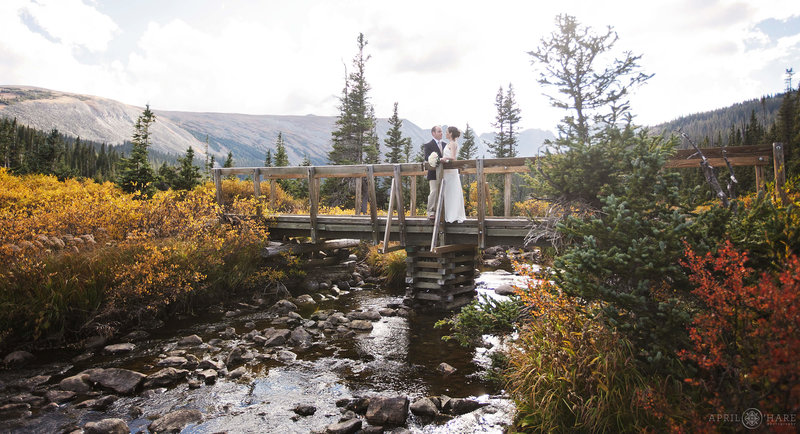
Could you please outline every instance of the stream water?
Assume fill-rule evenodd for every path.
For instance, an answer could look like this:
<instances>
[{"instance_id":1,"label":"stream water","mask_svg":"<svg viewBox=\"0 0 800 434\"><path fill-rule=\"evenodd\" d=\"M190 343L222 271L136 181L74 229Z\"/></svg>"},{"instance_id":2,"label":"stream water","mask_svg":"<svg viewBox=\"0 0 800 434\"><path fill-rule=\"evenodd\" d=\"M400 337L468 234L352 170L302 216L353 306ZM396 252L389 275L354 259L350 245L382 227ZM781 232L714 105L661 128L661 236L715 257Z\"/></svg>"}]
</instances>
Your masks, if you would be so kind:
<instances>
[{"instance_id":1,"label":"stream water","mask_svg":"<svg viewBox=\"0 0 800 434\"><path fill-rule=\"evenodd\" d=\"M287 346L298 357L280 360L242 339L249 330L279 327L265 309L252 309L232 318L221 314L172 321L137 343L135 351L122 355L95 355L83 361L74 361L75 353L59 352L37 355L37 363L23 369L0 371L0 402L6 402L11 391L5 385L38 375L50 375L49 386L89 368L123 368L149 374L162 368L156 364L168 354L194 354L198 359L211 358L222 360L237 346L244 346L256 352L256 357L244 364L246 373L239 378L221 377L213 384L191 389L185 381L167 388L147 389L137 395L121 396L102 412L74 405L92 396L79 395L70 401L44 409L34 409L31 416L22 420L0 420L0 432L69 432L90 422L113 417L125 420L131 432L145 432L154 418L178 409L197 409L203 413L203 422L189 425L181 432L202 433L320 432L342 417L342 409L335 404L343 398L404 395L413 402L418 397L446 395L455 398L470 398L489 405L458 417L437 419L426 423L410 415L406 426L412 432L436 433L455 432L503 432L512 421L514 408L503 392L482 378L488 363L485 349L469 349L441 339L445 331L433 327L443 313L411 313L406 316L385 316L374 322L372 331L351 334L315 335L312 344L304 348ZM306 321L317 311L333 310L345 313L358 310L370 311L402 303L402 294L383 288L369 290L356 290L297 311ZM493 289L502 283L512 283L519 279L503 270L483 272L477 283L479 292L496 298ZM177 348L177 342L182 336L199 335L204 344L188 348ZM312 416L298 417L292 410L299 404L313 405L317 410ZM444 377L436 368L442 361L456 368L455 373ZM236 331L236 337L223 337L222 332L232 326Z\"/></svg>"}]
</instances>

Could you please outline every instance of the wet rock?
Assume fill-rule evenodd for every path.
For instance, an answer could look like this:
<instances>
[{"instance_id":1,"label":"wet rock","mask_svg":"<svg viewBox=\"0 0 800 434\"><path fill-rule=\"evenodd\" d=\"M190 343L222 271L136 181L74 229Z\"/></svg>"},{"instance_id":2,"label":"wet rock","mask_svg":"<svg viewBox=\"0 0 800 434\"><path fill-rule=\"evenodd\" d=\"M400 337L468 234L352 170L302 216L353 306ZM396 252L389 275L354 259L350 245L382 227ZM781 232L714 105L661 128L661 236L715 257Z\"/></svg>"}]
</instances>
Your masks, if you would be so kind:
<instances>
[{"instance_id":1,"label":"wet rock","mask_svg":"<svg viewBox=\"0 0 800 434\"><path fill-rule=\"evenodd\" d=\"M371 322L367 320L354 320L349 323L348 327L355 330L364 331L370 331L374 328Z\"/></svg>"},{"instance_id":2,"label":"wet rock","mask_svg":"<svg viewBox=\"0 0 800 434\"><path fill-rule=\"evenodd\" d=\"M213 369L206 369L198 372L198 378L207 384L214 384L217 380L218 376L218 372Z\"/></svg>"},{"instance_id":3,"label":"wet rock","mask_svg":"<svg viewBox=\"0 0 800 434\"><path fill-rule=\"evenodd\" d=\"M410 409L411 413L418 416L425 417L434 417L438 412L437 406L435 404L430 398L425 397L417 400L411 404Z\"/></svg>"},{"instance_id":4,"label":"wet rock","mask_svg":"<svg viewBox=\"0 0 800 434\"><path fill-rule=\"evenodd\" d=\"M182 366L186 364L188 360L184 357L180 356L171 356L160 360L157 364L158 366L173 367L178 367Z\"/></svg>"},{"instance_id":5,"label":"wet rock","mask_svg":"<svg viewBox=\"0 0 800 434\"><path fill-rule=\"evenodd\" d=\"M321 292L326 291L328 291L330 288L330 284L327 282L320 282L318 290Z\"/></svg>"},{"instance_id":6,"label":"wet rock","mask_svg":"<svg viewBox=\"0 0 800 434\"><path fill-rule=\"evenodd\" d=\"M315 305L316 303L312 296L307 294L303 294L295 298L295 302L299 305Z\"/></svg>"},{"instance_id":7,"label":"wet rock","mask_svg":"<svg viewBox=\"0 0 800 434\"><path fill-rule=\"evenodd\" d=\"M186 336L178 341L178 346L198 346L202 344L203 344L203 340L199 336L195 334L195 335Z\"/></svg>"},{"instance_id":8,"label":"wet rock","mask_svg":"<svg viewBox=\"0 0 800 434\"><path fill-rule=\"evenodd\" d=\"M201 412L197 410L182 409L167 414L162 417L157 419L148 426L149 430L155 433L170 432L181 432L188 424L202 422L203 416Z\"/></svg>"},{"instance_id":9,"label":"wet rock","mask_svg":"<svg viewBox=\"0 0 800 434\"><path fill-rule=\"evenodd\" d=\"M133 393L146 378L144 374L126 369L116 368L110 368L106 369L90 369L83 372L89 375L89 381L94 384L97 384L104 388L113 390L116 393L125 395Z\"/></svg>"},{"instance_id":10,"label":"wet rock","mask_svg":"<svg viewBox=\"0 0 800 434\"><path fill-rule=\"evenodd\" d=\"M183 368L191 370L196 368L199 364L199 360L195 355L191 354L187 354L183 357L185 357L187 361L184 365L182 365Z\"/></svg>"},{"instance_id":11,"label":"wet rock","mask_svg":"<svg viewBox=\"0 0 800 434\"><path fill-rule=\"evenodd\" d=\"M90 359L94 354L91 352L86 352L76 356L71 359L72 363L80 363Z\"/></svg>"},{"instance_id":12,"label":"wet rock","mask_svg":"<svg viewBox=\"0 0 800 434\"><path fill-rule=\"evenodd\" d=\"M84 434L127 434L131 432L127 424L124 420L116 418L108 418L110 419L105 419L95 422L88 422L84 427Z\"/></svg>"},{"instance_id":13,"label":"wet rock","mask_svg":"<svg viewBox=\"0 0 800 434\"><path fill-rule=\"evenodd\" d=\"M357 433L362 434L380 434L384 433L384 428L379 426L376 426L368 425L364 427ZM393 430L392 433L394 432Z\"/></svg>"},{"instance_id":14,"label":"wet rock","mask_svg":"<svg viewBox=\"0 0 800 434\"><path fill-rule=\"evenodd\" d=\"M195 379L191 379L186 382L190 390L191 389L197 389L201 387L202 387L203 382L200 380Z\"/></svg>"},{"instance_id":15,"label":"wet rock","mask_svg":"<svg viewBox=\"0 0 800 434\"><path fill-rule=\"evenodd\" d=\"M346 317L351 320L358 320L377 321L381 319L381 315L379 312L373 310L361 312L361 311L350 312Z\"/></svg>"},{"instance_id":16,"label":"wet rock","mask_svg":"<svg viewBox=\"0 0 800 434\"><path fill-rule=\"evenodd\" d=\"M27 403L9 403L11 404L0 405L0 420L21 419L25 418L30 417L32 413L30 412L31 405Z\"/></svg>"},{"instance_id":17,"label":"wet rock","mask_svg":"<svg viewBox=\"0 0 800 434\"><path fill-rule=\"evenodd\" d=\"M135 344L131 343L120 343L122 344L117 344L105 346L103 350L105 353L114 355L119 354L127 353L133 351L135 348Z\"/></svg>"},{"instance_id":18,"label":"wet rock","mask_svg":"<svg viewBox=\"0 0 800 434\"><path fill-rule=\"evenodd\" d=\"M246 368L242 366L235 369L228 374L228 377L232 379L237 379L242 377L247 373L247 369Z\"/></svg>"},{"instance_id":19,"label":"wet rock","mask_svg":"<svg viewBox=\"0 0 800 434\"><path fill-rule=\"evenodd\" d=\"M348 400L345 406L346 409L362 415L366 413L369 407L370 403L370 398L360 397Z\"/></svg>"},{"instance_id":20,"label":"wet rock","mask_svg":"<svg viewBox=\"0 0 800 434\"><path fill-rule=\"evenodd\" d=\"M277 359L280 361L285 363L289 363L294 362L297 358L297 354L287 350L280 350L276 355Z\"/></svg>"},{"instance_id":21,"label":"wet rock","mask_svg":"<svg viewBox=\"0 0 800 434\"><path fill-rule=\"evenodd\" d=\"M23 391L32 391L39 386L45 384L52 378L48 375L38 375L28 378L23 378L18 380L10 385L11 388Z\"/></svg>"},{"instance_id":22,"label":"wet rock","mask_svg":"<svg viewBox=\"0 0 800 434\"><path fill-rule=\"evenodd\" d=\"M285 315L289 313L289 312L293 312L297 310L297 306L293 303L289 301L284 299L277 302L268 310L271 312L280 315Z\"/></svg>"},{"instance_id":23,"label":"wet rock","mask_svg":"<svg viewBox=\"0 0 800 434\"><path fill-rule=\"evenodd\" d=\"M237 336L236 331L233 327L228 327L221 333L221 337L225 338L226 339L232 339L236 337Z\"/></svg>"},{"instance_id":24,"label":"wet rock","mask_svg":"<svg viewBox=\"0 0 800 434\"><path fill-rule=\"evenodd\" d=\"M295 413L301 416L308 416L312 415L316 412L317 408L311 405L299 404L293 410Z\"/></svg>"},{"instance_id":25,"label":"wet rock","mask_svg":"<svg viewBox=\"0 0 800 434\"><path fill-rule=\"evenodd\" d=\"M487 267L493 268L497 268L502 266L502 261L499 259L489 259L484 261L484 265Z\"/></svg>"},{"instance_id":26,"label":"wet rock","mask_svg":"<svg viewBox=\"0 0 800 434\"><path fill-rule=\"evenodd\" d=\"M297 345L308 345L312 339L312 335L302 327L299 327L291 332L289 340L293 343Z\"/></svg>"},{"instance_id":27,"label":"wet rock","mask_svg":"<svg viewBox=\"0 0 800 434\"><path fill-rule=\"evenodd\" d=\"M18 366L29 363L35 359L34 355L26 351L15 351L3 357L4 362L6 366Z\"/></svg>"},{"instance_id":28,"label":"wet rock","mask_svg":"<svg viewBox=\"0 0 800 434\"><path fill-rule=\"evenodd\" d=\"M198 363L198 368L203 370L208 369L213 369L219 371L225 368L225 364L223 362L211 359L204 359Z\"/></svg>"},{"instance_id":29,"label":"wet rock","mask_svg":"<svg viewBox=\"0 0 800 434\"><path fill-rule=\"evenodd\" d=\"M325 432L327 434L349 434L354 433L361 429L362 425L362 421L359 419L352 419L346 421L333 424L327 426Z\"/></svg>"},{"instance_id":30,"label":"wet rock","mask_svg":"<svg viewBox=\"0 0 800 434\"><path fill-rule=\"evenodd\" d=\"M344 281L344 280L337 283L338 288L343 291L349 291L351 288L351 286L348 281Z\"/></svg>"},{"instance_id":31,"label":"wet rock","mask_svg":"<svg viewBox=\"0 0 800 434\"><path fill-rule=\"evenodd\" d=\"M59 386L62 390L75 392L78 393L85 393L91 390L91 386L89 382L89 374L79 374L74 376L73 376L62 379L59 383Z\"/></svg>"},{"instance_id":32,"label":"wet rock","mask_svg":"<svg viewBox=\"0 0 800 434\"><path fill-rule=\"evenodd\" d=\"M182 369L177 369L172 367L168 367L150 375L146 379L144 385L145 388L150 388L167 386L178 382L186 377L189 371Z\"/></svg>"},{"instance_id":33,"label":"wet rock","mask_svg":"<svg viewBox=\"0 0 800 434\"><path fill-rule=\"evenodd\" d=\"M251 330L250 332L246 333L243 337L245 340L253 342L259 342L258 337L261 337L259 331L257 330Z\"/></svg>"},{"instance_id":34,"label":"wet rock","mask_svg":"<svg viewBox=\"0 0 800 434\"><path fill-rule=\"evenodd\" d=\"M382 308L378 310L378 313L382 316L395 316L397 315L397 311L395 309L387 308Z\"/></svg>"},{"instance_id":35,"label":"wet rock","mask_svg":"<svg viewBox=\"0 0 800 434\"><path fill-rule=\"evenodd\" d=\"M118 398L113 395L108 395L103 397L95 399L91 399L83 401L75 405L76 408L87 408L95 410L102 411L106 409L112 405Z\"/></svg>"},{"instance_id":36,"label":"wet rock","mask_svg":"<svg viewBox=\"0 0 800 434\"><path fill-rule=\"evenodd\" d=\"M515 290L513 286L508 284L502 284L495 288L495 293L499 295L511 295L515 293Z\"/></svg>"},{"instance_id":37,"label":"wet rock","mask_svg":"<svg viewBox=\"0 0 800 434\"><path fill-rule=\"evenodd\" d=\"M489 247L484 250L484 256L487 257L494 257L500 255L504 255L505 253L504 248L501 246L491 246L493 247Z\"/></svg>"},{"instance_id":38,"label":"wet rock","mask_svg":"<svg viewBox=\"0 0 800 434\"><path fill-rule=\"evenodd\" d=\"M448 376L455 372L457 369L446 363L442 362L437 368L437 371L441 373L445 376Z\"/></svg>"},{"instance_id":39,"label":"wet rock","mask_svg":"<svg viewBox=\"0 0 800 434\"><path fill-rule=\"evenodd\" d=\"M236 347L231 351L226 359L226 365L230 366L236 364L244 362L245 360L246 349L242 347Z\"/></svg>"},{"instance_id":40,"label":"wet rock","mask_svg":"<svg viewBox=\"0 0 800 434\"><path fill-rule=\"evenodd\" d=\"M251 321L245 323L244 327L250 329L254 329L256 326L255 322Z\"/></svg>"},{"instance_id":41,"label":"wet rock","mask_svg":"<svg viewBox=\"0 0 800 434\"><path fill-rule=\"evenodd\" d=\"M409 409L409 401L407 397L371 397L369 405L366 414L366 418L369 423L375 425L384 426L388 425L393 426L401 426L406 424L406 420Z\"/></svg>"},{"instance_id":42,"label":"wet rock","mask_svg":"<svg viewBox=\"0 0 800 434\"><path fill-rule=\"evenodd\" d=\"M45 394L45 398L50 402L60 403L68 401L72 399L76 396L76 393L71 391L58 390L52 389L54 390L48 390Z\"/></svg>"},{"instance_id":43,"label":"wet rock","mask_svg":"<svg viewBox=\"0 0 800 434\"><path fill-rule=\"evenodd\" d=\"M143 340L149 338L150 334L145 331L141 330L137 330L129 333L122 338L122 341L127 342L134 342Z\"/></svg>"},{"instance_id":44,"label":"wet rock","mask_svg":"<svg viewBox=\"0 0 800 434\"><path fill-rule=\"evenodd\" d=\"M242 314L243 312L240 310L238 309L234 311L227 311L224 316L227 318L231 318Z\"/></svg>"},{"instance_id":45,"label":"wet rock","mask_svg":"<svg viewBox=\"0 0 800 434\"><path fill-rule=\"evenodd\" d=\"M455 415L462 415L473 411L479 408L489 404L483 404L473 400L467 399L456 398L454 399L450 399L443 407L444 412L449 413Z\"/></svg>"},{"instance_id":46,"label":"wet rock","mask_svg":"<svg viewBox=\"0 0 800 434\"><path fill-rule=\"evenodd\" d=\"M20 395L14 396L9 399L10 402L17 403L27 403L34 407L39 407L49 402L44 397L31 394L32 393L25 393Z\"/></svg>"},{"instance_id":47,"label":"wet rock","mask_svg":"<svg viewBox=\"0 0 800 434\"><path fill-rule=\"evenodd\" d=\"M280 329L268 328L263 331L263 335L265 339L264 344L266 346L277 346L285 344L291 335L291 331L284 329Z\"/></svg>"}]
</instances>

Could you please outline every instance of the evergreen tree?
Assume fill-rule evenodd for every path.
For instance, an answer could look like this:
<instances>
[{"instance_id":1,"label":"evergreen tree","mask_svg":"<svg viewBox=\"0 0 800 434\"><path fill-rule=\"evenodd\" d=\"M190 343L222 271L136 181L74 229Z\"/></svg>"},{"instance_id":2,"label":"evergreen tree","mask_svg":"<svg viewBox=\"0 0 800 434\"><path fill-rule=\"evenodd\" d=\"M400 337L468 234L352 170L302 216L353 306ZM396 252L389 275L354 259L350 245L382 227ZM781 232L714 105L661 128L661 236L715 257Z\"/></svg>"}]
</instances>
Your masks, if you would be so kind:
<instances>
[{"instance_id":1,"label":"evergreen tree","mask_svg":"<svg viewBox=\"0 0 800 434\"><path fill-rule=\"evenodd\" d=\"M165 191L171 188L176 182L178 176L176 168L168 165L166 162L163 162L157 171L157 175L154 184L155 188L161 191Z\"/></svg>"},{"instance_id":2,"label":"evergreen tree","mask_svg":"<svg viewBox=\"0 0 800 434\"><path fill-rule=\"evenodd\" d=\"M494 142L489 145L490 151L495 158L502 158L515 157L517 154L517 136L519 128L517 125L520 120L520 110L517 106L513 90L513 86L510 83L507 92L504 96L502 87L501 86L496 97L495 107L497 109L496 122L492 124L497 130Z\"/></svg>"},{"instance_id":3,"label":"evergreen tree","mask_svg":"<svg viewBox=\"0 0 800 434\"><path fill-rule=\"evenodd\" d=\"M175 180L170 185L176 190L190 190L199 185L201 177L200 168L194 165L194 152L191 146L189 147L184 157L178 159L179 165Z\"/></svg>"},{"instance_id":4,"label":"evergreen tree","mask_svg":"<svg viewBox=\"0 0 800 434\"><path fill-rule=\"evenodd\" d=\"M120 173L117 182L121 189L126 192L131 193L138 192L139 195L147 197L153 196L154 188L155 174L148 160L148 148L150 145L150 126L155 122L156 118L154 114L149 108L149 103L143 112L137 120L134 127L134 132L132 140L133 147L130 158L122 158L120 162Z\"/></svg>"},{"instance_id":5,"label":"evergreen tree","mask_svg":"<svg viewBox=\"0 0 800 434\"><path fill-rule=\"evenodd\" d=\"M387 163L404 163L408 162L408 155L410 151L411 143L411 139L402 137L402 121L398 115L398 103L394 102L393 116L389 120L390 129L384 142L388 151L385 158Z\"/></svg>"},{"instance_id":6,"label":"evergreen tree","mask_svg":"<svg viewBox=\"0 0 800 434\"><path fill-rule=\"evenodd\" d=\"M232 151L229 151L228 155L227 153L227 157L223 165L223 168L230 168L234 167L234 162L232 154Z\"/></svg>"},{"instance_id":7,"label":"evergreen tree","mask_svg":"<svg viewBox=\"0 0 800 434\"><path fill-rule=\"evenodd\" d=\"M366 63L369 58L364 52L367 42L362 32L357 39L358 52L353 60L354 71L345 77L345 84L339 106L340 113L335 124L335 129L332 133L333 146L328 155L329 163L334 164L373 164L379 162L379 147L376 129L376 121L373 107L369 100L368 94L370 87L366 80L365 70ZM322 187L324 193L331 205L345 206L352 202L349 190L345 184L352 182L331 178L326 180ZM367 197L367 183L362 183L362 197ZM362 206L362 211L366 213L366 200Z\"/></svg>"},{"instance_id":8,"label":"evergreen tree","mask_svg":"<svg viewBox=\"0 0 800 434\"><path fill-rule=\"evenodd\" d=\"M284 167L289 165L288 157L282 136L282 132L279 132L278 137L276 141L276 151L274 157L274 167Z\"/></svg>"},{"instance_id":9,"label":"evergreen tree","mask_svg":"<svg viewBox=\"0 0 800 434\"><path fill-rule=\"evenodd\" d=\"M477 151L477 145L475 141L475 134L473 129L467 124L466 128L463 135L463 141L459 149L458 155L458 159L463 160L467 160L474 159L476 155Z\"/></svg>"},{"instance_id":10,"label":"evergreen tree","mask_svg":"<svg viewBox=\"0 0 800 434\"><path fill-rule=\"evenodd\" d=\"M267 149L265 161L265 167L273 167L273 160L272 149L270 148L271 149Z\"/></svg>"},{"instance_id":11,"label":"evergreen tree","mask_svg":"<svg viewBox=\"0 0 800 434\"><path fill-rule=\"evenodd\" d=\"M542 38L537 49L528 53L532 56L532 64L540 69L539 83L545 86L554 87L558 90L556 96L548 95L552 106L572 111L572 115L564 117L558 127L560 134L567 139L576 139L579 145L586 145L603 133L604 129L615 125L624 120L630 109L629 90L643 83L653 76L640 73L638 62L641 57L625 51L623 59L616 59L608 65L599 65L605 54L611 51L618 39L617 34L610 25L604 34L594 34L590 28L580 25L574 16L563 14L556 17L556 30L547 38Z\"/></svg>"}]
</instances>

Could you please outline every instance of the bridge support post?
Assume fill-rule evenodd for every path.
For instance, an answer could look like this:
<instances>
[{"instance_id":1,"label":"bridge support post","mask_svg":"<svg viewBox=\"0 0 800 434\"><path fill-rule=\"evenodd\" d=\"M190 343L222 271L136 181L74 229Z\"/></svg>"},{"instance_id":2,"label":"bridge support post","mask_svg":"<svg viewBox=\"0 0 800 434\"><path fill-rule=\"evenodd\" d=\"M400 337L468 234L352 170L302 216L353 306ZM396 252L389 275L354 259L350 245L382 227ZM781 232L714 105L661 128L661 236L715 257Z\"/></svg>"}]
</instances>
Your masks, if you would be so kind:
<instances>
[{"instance_id":1,"label":"bridge support post","mask_svg":"<svg viewBox=\"0 0 800 434\"><path fill-rule=\"evenodd\" d=\"M438 247L434 251L412 246L407 246L407 269L406 282L408 286L407 296L415 306L428 307L441 310L448 310L457 308L467 304L472 301L477 293L475 289L475 278L477 274L475 267L478 256L477 246L473 244L457 244Z\"/></svg>"}]
</instances>

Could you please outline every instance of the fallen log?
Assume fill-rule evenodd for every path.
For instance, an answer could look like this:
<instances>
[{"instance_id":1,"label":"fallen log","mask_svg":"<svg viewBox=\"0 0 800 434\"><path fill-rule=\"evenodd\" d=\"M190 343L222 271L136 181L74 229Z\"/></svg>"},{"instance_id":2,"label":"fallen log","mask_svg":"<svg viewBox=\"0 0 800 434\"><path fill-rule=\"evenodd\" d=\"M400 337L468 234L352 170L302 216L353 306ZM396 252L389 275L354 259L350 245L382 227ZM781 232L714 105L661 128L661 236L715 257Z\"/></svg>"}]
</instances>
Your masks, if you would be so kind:
<instances>
[{"instance_id":1,"label":"fallen log","mask_svg":"<svg viewBox=\"0 0 800 434\"><path fill-rule=\"evenodd\" d=\"M339 239L337 240L330 240L318 243L286 244L278 246L273 246L265 248L262 254L263 257L267 258L279 255L284 253L295 254L300 254L315 251L340 249L343 248L350 248L358 246L362 241L358 239Z\"/></svg>"}]
</instances>

